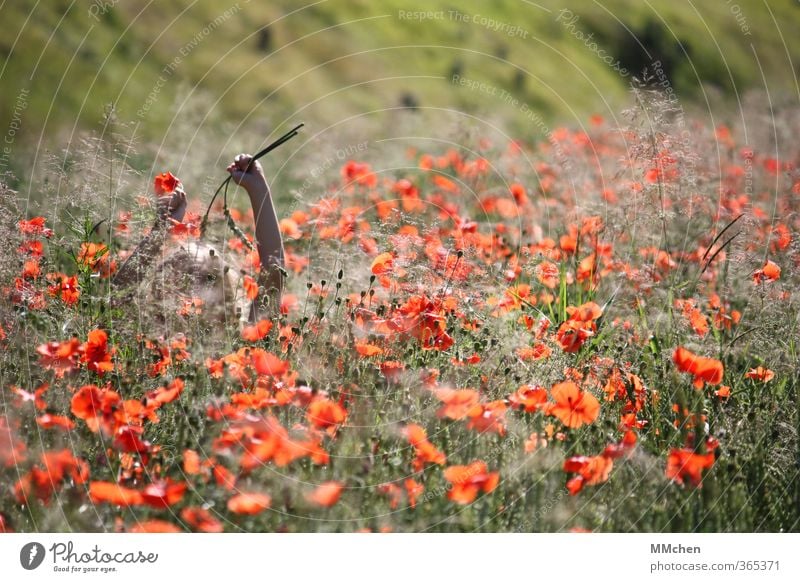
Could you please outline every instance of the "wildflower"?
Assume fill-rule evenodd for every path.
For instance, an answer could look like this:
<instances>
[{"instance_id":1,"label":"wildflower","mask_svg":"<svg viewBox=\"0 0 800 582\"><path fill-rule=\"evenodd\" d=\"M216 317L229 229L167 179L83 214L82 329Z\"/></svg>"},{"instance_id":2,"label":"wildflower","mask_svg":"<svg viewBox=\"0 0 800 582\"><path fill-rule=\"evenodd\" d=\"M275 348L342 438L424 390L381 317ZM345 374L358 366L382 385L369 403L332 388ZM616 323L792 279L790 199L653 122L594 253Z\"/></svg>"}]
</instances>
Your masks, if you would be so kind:
<instances>
[{"instance_id":1,"label":"wildflower","mask_svg":"<svg viewBox=\"0 0 800 582\"><path fill-rule=\"evenodd\" d=\"M467 504L472 503L480 492L489 493L495 489L499 482L499 472L488 472L486 463L482 461L476 461L468 465L460 465L448 467L444 472L444 477L452 486L448 492L448 499L459 504Z\"/></svg>"},{"instance_id":2,"label":"wildflower","mask_svg":"<svg viewBox=\"0 0 800 582\"><path fill-rule=\"evenodd\" d=\"M119 506L124 507L139 505L143 504L143 498L141 492L135 489L128 488L115 483L99 481L92 481L89 486L89 494L90 500L94 503L108 503Z\"/></svg>"},{"instance_id":3,"label":"wildflower","mask_svg":"<svg viewBox=\"0 0 800 582\"><path fill-rule=\"evenodd\" d=\"M165 172L157 175L154 180L154 189L157 196L172 194L177 187L181 184L180 180L169 172Z\"/></svg>"},{"instance_id":4,"label":"wildflower","mask_svg":"<svg viewBox=\"0 0 800 582\"><path fill-rule=\"evenodd\" d=\"M188 485L184 482L173 482L170 480L160 480L147 485L142 492L142 499L143 503L157 509L165 509L181 501Z\"/></svg>"},{"instance_id":5,"label":"wildflower","mask_svg":"<svg viewBox=\"0 0 800 582\"><path fill-rule=\"evenodd\" d=\"M567 488L569 491L570 495L576 495L586 485L597 485L607 481L613 466L613 460L603 455L589 457L583 456L571 457L564 462L563 468L565 472L574 473L579 473L567 482Z\"/></svg>"},{"instance_id":6,"label":"wildflower","mask_svg":"<svg viewBox=\"0 0 800 582\"><path fill-rule=\"evenodd\" d=\"M569 381L555 384L550 391L556 403L549 407L549 412L560 420L567 428L578 428L585 424L591 424L598 417L600 409L599 401L593 394L581 390L575 383Z\"/></svg>"},{"instance_id":7,"label":"wildflower","mask_svg":"<svg viewBox=\"0 0 800 582\"><path fill-rule=\"evenodd\" d=\"M415 471L421 471L426 463L430 463L444 465L447 457L428 440L426 432L421 426L414 424L409 424L404 428L404 433L409 442L414 448L416 453L416 457L413 463L413 467Z\"/></svg>"},{"instance_id":8,"label":"wildflower","mask_svg":"<svg viewBox=\"0 0 800 582\"><path fill-rule=\"evenodd\" d=\"M37 424L43 428L47 429L58 428L68 431L74 428L74 423L68 418L64 416L49 414L45 414L36 418Z\"/></svg>"},{"instance_id":9,"label":"wildflower","mask_svg":"<svg viewBox=\"0 0 800 582\"><path fill-rule=\"evenodd\" d=\"M22 234L31 235L41 235L49 238L53 235L53 231L45 226L46 218L39 216L26 220L20 220L18 223L18 229Z\"/></svg>"},{"instance_id":10,"label":"wildflower","mask_svg":"<svg viewBox=\"0 0 800 582\"><path fill-rule=\"evenodd\" d=\"M594 335L597 328L595 321L602 316L602 310L595 302L589 302L577 307L571 306L566 309L569 317L560 327L557 333L556 338L563 351L570 353L577 352L583 345L586 340Z\"/></svg>"},{"instance_id":11,"label":"wildflower","mask_svg":"<svg viewBox=\"0 0 800 582\"><path fill-rule=\"evenodd\" d=\"M204 508L196 506L192 506L183 508L180 514L181 517L193 530L205 533L219 533L223 532L223 527L221 522L212 516L210 512Z\"/></svg>"},{"instance_id":12,"label":"wildflower","mask_svg":"<svg viewBox=\"0 0 800 582\"><path fill-rule=\"evenodd\" d=\"M77 367L81 346L77 338L72 338L63 342L52 342L38 346L36 350L40 357L40 364L46 369L51 369L55 371L57 377L63 377L65 373L73 370Z\"/></svg>"},{"instance_id":13,"label":"wildflower","mask_svg":"<svg viewBox=\"0 0 800 582\"><path fill-rule=\"evenodd\" d=\"M260 513L269 508L271 504L271 499L269 495L258 493L247 493L243 492L235 495L228 500L227 505L228 510L233 513L247 515L255 515Z\"/></svg>"},{"instance_id":14,"label":"wildflower","mask_svg":"<svg viewBox=\"0 0 800 582\"><path fill-rule=\"evenodd\" d=\"M106 332L100 329L96 329L89 332L87 342L83 344L82 351L81 362L87 363L87 368L95 372L102 377L104 373L114 369L114 365L110 360L115 351L114 347L109 351L107 342L108 338Z\"/></svg>"},{"instance_id":15,"label":"wildflower","mask_svg":"<svg viewBox=\"0 0 800 582\"><path fill-rule=\"evenodd\" d=\"M756 380L761 382L766 383L772 380L775 375L773 371L761 366L756 367L758 368L752 368L745 374L745 378Z\"/></svg>"},{"instance_id":16,"label":"wildflower","mask_svg":"<svg viewBox=\"0 0 800 582\"><path fill-rule=\"evenodd\" d=\"M253 325L244 327L241 332L242 339L249 342L255 342L260 340L267 336L273 327L273 322L263 318Z\"/></svg>"},{"instance_id":17,"label":"wildflower","mask_svg":"<svg viewBox=\"0 0 800 582\"><path fill-rule=\"evenodd\" d=\"M440 388L435 391L435 396L444 404L437 412L438 418L448 418L454 420L461 420L472 414L479 413L480 409L479 400L479 394L475 390L469 389L456 390L449 388Z\"/></svg>"},{"instance_id":18,"label":"wildflower","mask_svg":"<svg viewBox=\"0 0 800 582\"><path fill-rule=\"evenodd\" d=\"M781 269L777 264L768 259L762 268L753 272L753 281L756 286L767 281L772 282L778 280L781 274Z\"/></svg>"},{"instance_id":19,"label":"wildflower","mask_svg":"<svg viewBox=\"0 0 800 582\"><path fill-rule=\"evenodd\" d=\"M306 499L310 502L321 507L329 507L337 503L344 487L343 483L336 481L328 481L320 485L311 492L306 495Z\"/></svg>"},{"instance_id":20,"label":"wildflower","mask_svg":"<svg viewBox=\"0 0 800 582\"><path fill-rule=\"evenodd\" d=\"M78 300L80 296L80 290L76 276L68 276L61 273L49 273L46 278L54 283L48 287L48 293L52 296L59 296L65 305L74 305Z\"/></svg>"},{"instance_id":21,"label":"wildflower","mask_svg":"<svg viewBox=\"0 0 800 582\"><path fill-rule=\"evenodd\" d=\"M546 389L540 386L522 385L519 389L508 398L514 408L518 408L523 410L528 413L532 413L542 409L547 404L547 393Z\"/></svg>"},{"instance_id":22,"label":"wildflower","mask_svg":"<svg viewBox=\"0 0 800 582\"><path fill-rule=\"evenodd\" d=\"M682 347L677 347L673 355L673 360L677 367L682 372L686 372L692 374L694 378L693 386L697 389L702 389L705 383L716 385L720 384L723 378L724 369L721 361L715 359L699 356Z\"/></svg>"},{"instance_id":23,"label":"wildflower","mask_svg":"<svg viewBox=\"0 0 800 582\"><path fill-rule=\"evenodd\" d=\"M713 466L715 460L715 456L713 451L702 454L698 453L691 449L687 448L678 449L673 447L668 455L666 471L665 470L666 477L680 484L686 483L699 488L702 486L702 473Z\"/></svg>"},{"instance_id":24,"label":"wildflower","mask_svg":"<svg viewBox=\"0 0 800 582\"><path fill-rule=\"evenodd\" d=\"M306 417L309 423L318 428L323 429L332 429L344 422L347 416L347 411L340 405L328 399L321 398L312 402L307 409Z\"/></svg>"}]
</instances>

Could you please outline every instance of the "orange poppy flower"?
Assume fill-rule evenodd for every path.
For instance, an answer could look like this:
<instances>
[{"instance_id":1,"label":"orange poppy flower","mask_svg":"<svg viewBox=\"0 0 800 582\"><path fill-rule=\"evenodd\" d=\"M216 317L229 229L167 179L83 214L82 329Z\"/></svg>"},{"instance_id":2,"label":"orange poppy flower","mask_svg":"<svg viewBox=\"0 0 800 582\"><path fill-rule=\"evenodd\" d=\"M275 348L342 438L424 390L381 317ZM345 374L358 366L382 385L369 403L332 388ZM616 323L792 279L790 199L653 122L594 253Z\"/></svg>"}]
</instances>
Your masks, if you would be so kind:
<instances>
[{"instance_id":1,"label":"orange poppy flower","mask_svg":"<svg viewBox=\"0 0 800 582\"><path fill-rule=\"evenodd\" d=\"M258 493L244 493L244 492L233 496L228 500L227 505L228 510L236 514L251 515L255 515L260 513L269 508L271 504L271 499L269 495Z\"/></svg>"},{"instance_id":2,"label":"orange poppy flower","mask_svg":"<svg viewBox=\"0 0 800 582\"><path fill-rule=\"evenodd\" d=\"M542 409L547 404L547 390L540 386L522 385L516 392L509 396L509 400L514 408L521 409L528 413L532 413Z\"/></svg>"},{"instance_id":3,"label":"orange poppy flower","mask_svg":"<svg viewBox=\"0 0 800 582\"><path fill-rule=\"evenodd\" d=\"M766 383L772 380L775 375L773 371L761 366L756 367L758 368L752 368L745 374L745 378L757 380L761 382Z\"/></svg>"},{"instance_id":4,"label":"orange poppy flower","mask_svg":"<svg viewBox=\"0 0 800 582\"><path fill-rule=\"evenodd\" d=\"M596 485L607 481L613 466L612 459L600 454L596 456L588 457L583 456L570 458L565 461L563 468L565 472L579 474L567 481L567 488L571 496L580 492L584 485Z\"/></svg>"},{"instance_id":5,"label":"orange poppy flower","mask_svg":"<svg viewBox=\"0 0 800 582\"><path fill-rule=\"evenodd\" d=\"M721 399L728 399L731 395L731 390L730 386L721 385L719 389L714 392L717 397Z\"/></svg>"},{"instance_id":6,"label":"orange poppy flower","mask_svg":"<svg viewBox=\"0 0 800 582\"><path fill-rule=\"evenodd\" d=\"M594 395L579 388L575 383L568 381L554 385L551 389L551 394L556 402L548 408L551 415L555 415L567 428L578 428L585 424L591 424L598 417L600 409L600 403Z\"/></svg>"},{"instance_id":7,"label":"orange poppy flower","mask_svg":"<svg viewBox=\"0 0 800 582\"><path fill-rule=\"evenodd\" d=\"M673 355L673 360L679 370L694 375L694 387L701 390L705 383L716 385L720 384L723 378L724 369L721 361L715 359L699 356L682 347L677 347Z\"/></svg>"},{"instance_id":8,"label":"orange poppy flower","mask_svg":"<svg viewBox=\"0 0 800 582\"><path fill-rule=\"evenodd\" d=\"M106 388L102 389L94 385L85 385L75 393L71 401L71 411L74 416L85 421L92 432L98 432L102 422L106 430L114 412L121 399L118 393Z\"/></svg>"},{"instance_id":9,"label":"orange poppy flower","mask_svg":"<svg viewBox=\"0 0 800 582\"><path fill-rule=\"evenodd\" d=\"M499 482L499 472L488 472L486 463L482 461L476 461L468 465L447 467L444 472L444 477L451 485L447 495L450 500L460 504L467 504L472 503L480 492L489 493L495 489Z\"/></svg>"},{"instance_id":10,"label":"orange poppy flower","mask_svg":"<svg viewBox=\"0 0 800 582\"><path fill-rule=\"evenodd\" d=\"M162 387L147 394L145 398L146 405L147 407L158 408L165 404L172 402L178 398L182 393L186 384L182 378L175 378L169 385Z\"/></svg>"},{"instance_id":11,"label":"orange poppy flower","mask_svg":"<svg viewBox=\"0 0 800 582\"><path fill-rule=\"evenodd\" d=\"M256 281L250 275L245 275L243 278L243 286L247 299L251 300L255 300L258 295L259 287Z\"/></svg>"},{"instance_id":12,"label":"orange poppy flower","mask_svg":"<svg viewBox=\"0 0 800 582\"><path fill-rule=\"evenodd\" d=\"M339 404L327 399L321 398L312 402L307 409L306 417L309 423L317 428L324 429L334 428L344 422L347 416L347 411Z\"/></svg>"},{"instance_id":13,"label":"orange poppy flower","mask_svg":"<svg viewBox=\"0 0 800 582\"><path fill-rule=\"evenodd\" d=\"M421 426L414 424L409 424L404 428L404 433L409 442L415 449L416 453L416 457L413 463L413 467L415 471L421 471L426 463L430 463L444 465L447 457L428 440L426 432Z\"/></svg>"},{"instance_id":14,"label":"orange poppy flower","mask_svg":"<svg viewBox=\"0 0 800 582\"><path fill-rule=\"evenodd\" d=\"M154 180L154 186L155 194L159 196L165 195L173 193L176 188L180 183L180 180L169 172L165 172L157 175Z\"/></svg>"},{"instance_id":15,"label":"orange poppy flower","mask_svg":"<svg viewBox=\"0 0 800 582\"><path fill-rule=\"evenodd\" d=\"M146 486L142 492L142 499L145 504L157 509L165 509L181 501L188 485L184 482L175 483L168 479L154 482Z\"/></svg>"},{"instance_id":16,"label":"orange poppy flower","mask_svg":"<svg viewBox=\"0 0 800 582\"><path fill-rule=\"evenodd\" d=\"M343 483L336 481L328 481L320 485L311 492L306 495L306 499L313 504L323 507L329 507L337 503L344 487Z\"/></svg>"},{"instance_id":17,"label":"orange poppy flower","mask_svg":"<svg viewBox=\"0 0 800 582\"><path fill-rule=\"evenodd\" d=\"M501 436L506 435L505 417L508 407L504 401L499 400L474 407L470 412L468 421L466 425L468 429L477 431L481 433L495 433Z\"/></svg>"},{"instance_id":18,"label":"orange poppy flower","mask_svg":"<svg viewBox=\"0 0 800 582\"><path fill-rule=\"evenodd\" d=\"M558 266L551 262L547 261L543 261L536 266L535 271L538 280L544 285L550 289L554 289L559 284L560 278L560 272Z\"/></svg>"},{"instance_id":19,"label":"orange poppy flower","mask_svg":"<svg viewBox=\"0 0 800 582\"><path fill-rule=\"evenodd\" d=\"M279 377L286 373L289 369L289 363L279 358L273 354L264 350L256 348L257 349L249 349L250 362L257 374L262 376Z\"/></svg>"},{"instance_id":20,"label":"orange poppy flower","mask_svg":"<svg viewBox=\"0 0 800 582\"><path fill-rule=\"evenodd\" d=\"M181 512L181 517L193 530L205 533L219 533L223 532L223 527L220 521L213 517L209 511L201 507L195 506L184 508Z\"/></svg>"},{"instance_id":21,"label":"orange poppy flower","mask_svg":"<svg viewBox=\"0 0 800 582\"><path fill-rule=\"evenodd\" d=\"M58 428L69 431L75 427L74 423L68 418L64 416L48 414L45 414L36 418L37 424L45 429Z\"/></svg>"},{"instance_id":22,"label":"orange poppy flower","mask_svg":"<svg viewBox=\"0 0 800 582\"><path fill-rule=\"evenodd\" d=\"M356 342L355 345L356 351L362 356L367 357L371 357L377 355L383 354L384 350L378 346L371 344L363 342Z\"/></svg>"},{"instance_id":23,"label":"orange poppy flower","mask_svg":"<svg viewBox=\"0 0 800 582\"><path fill-rule=\"evenodd\" d=\"M556 334L556 338L563 351L569 353L573 353L578 351L589 337L593 336L597 328L595 321L602 316L602 309L594 302L588 302L578 307L572 306L567 307L567 312L569 315L569 319L562 324Z\"/></svg>"},{"instance_id":24,"label":"orange poppy flower","mask_svg":"<svg viewBox=\"0 0 800 582\"><path fill-rule=\"evenodd\" d=\"M46 218L41 216L37 216L28 220L20 220L17 225L20 232L27 235L42 235L48 238L53 235L53 231L45 226Z\"/></svg>"},{"instance_id":25,"label":"orange poppy flower","mask_svg":"<svg viewBox=\"0 0 800 582\"><path fill-rule=\"evenodd\" d=\"M435 391L435 396L444 404L437 412L438 418L449 418L453 420L461 420L473 413L479 413L481 409L479 403L479 395L477 391L470 389L465 389L457 390L449 388L440 388Z\"/></svg>"},{"instance_id":26,"label":"orange poppy flower","mask_svg":"<svg viewBox=\"0 0 800 582\"><path fill-rule=\"evenodd\" d=\"M758 285L766 281L775 281L779 279L781 274L781 269L777 264L770 260L767 260L764 266L753 273L753 280L755 285Z\"/></svg>"},{"instance_id":27,"label":"orange poppy flower","mask_svg":"<svg viewBox=\"0 0 800 582\"><path fill-rule=\"evenodd\" d=\"M241 334L242 337L245 341L254 342L261 340L270 332L273 326L273 322L267 319L263 319L251 326L246 326L242 329Z\"/></svg>"},{"instance_id":28,"label":"orange poppy flower","mask_svg":"<svg viewBox=\"0 0 800 582\"><path fill-rule=\"evenodd\" d=\"M83 344L82 349L83 353L81 357L81 362L87 363L87 368L95 372L102 377L105 372L113 371L114 365L111 361L112 355L116 352L113 347L109 352L108 345L108 338L106 332L100 329L96 329L89 332L87 342Z\"/></svg>"},{"instance_id":29,"label":"orange poppy flower","mask_svg":"<svg viewBox=\"0 0 800 582\"><path fill-rule=\"evenodd\" d=\"M670 452L667 461L667 465L665 473L667 478L681 484L687 483L698 488L702 487L702 474L704 470L710 469L714 465L715 457L713 450L704 454L700 454L690 449L676 449L672 448Z\"/></svg>"},{"instance_id":30,"label":"orange poppy flower","mask_svg":"<svg viewBox=\"0 0 800 582\"><path fill-rule=\"evenodd\" d=\"M97 481L92 481L89 486L89 497L93 503L108 503L119 506L125 507L142 504L143 500L141 492L135 489L127 488L116 483Z\"/></svg>"},{"instance_id":31,"label":"orange poppy flower","mask_svg":"<svg viewBox=\"0 0 800 582\"><path fill-rule=\"evenodd\" d=\"M198 475L201 471L201 463L199 455L196 451L189 449L185 449L183 452L183 469L186 474L191 475Z\"/></svg>"},{"instance_id":32,"label":"orange poppy flower","mask_svg":"<svg viewBox=\"0 0 800 582\"><path fill-rule=\"evenodd\" d=\"M394 265L394 258L391 252L384 252L375 257L371 266L371 272L376 275L386 275L392 272Z\"/></svg>"},{"instance_id":33,"label":"orange poppy flower","mask_svg":"<svg viewBox=\"0 0 800 582\"><path fill-rule=\"evenodd\" d=\"M55 371L57 377L63 377L65 373L69 372L77 367L77 361L81 349L81 345L77 338L73 338L63 342L52 342L38 346L36 351L40 356L40 364L46 369L51 369Z\"/></svg>"}]
</instances>

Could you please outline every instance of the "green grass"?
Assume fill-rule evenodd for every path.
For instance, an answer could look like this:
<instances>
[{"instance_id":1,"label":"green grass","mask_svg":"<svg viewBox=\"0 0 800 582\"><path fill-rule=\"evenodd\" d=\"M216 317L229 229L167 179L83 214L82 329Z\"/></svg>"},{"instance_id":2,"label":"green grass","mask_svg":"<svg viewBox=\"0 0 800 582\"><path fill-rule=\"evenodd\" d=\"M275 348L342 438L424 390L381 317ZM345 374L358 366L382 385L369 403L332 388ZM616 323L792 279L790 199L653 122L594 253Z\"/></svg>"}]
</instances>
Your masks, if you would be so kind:
<instances>
[{"instance_id":1,"label":"green grass","mask_svg":"<svg viewBox=\"0 0 800 582\"><path fill-rule=\"evenodd\" d=\"M0 104L0 127L6 127L13 115L14 97L24 87L31 92L23 123L26 139L38 140L40 130L49 138L71 134L73 127L97 127L105 104L114 102L121 119L140 123L139 135L159 139L168 131L169 122L181 114L181 105L201 92L210 96L212 118L236 122L249 117L274 125L301 109L303 118L332 122L380 108L399 106L401 93L412 92L421 107L452 107L513 120L522 131L528 126L519 111L481 93L447 85L453 70L505 90L547 119L576 121L593 111L612 116L626 100L629 79L621 78L555 20L562 2L543 0L536 4L510 0L472 4L458 11L516 25L528 32L527 38L511 37L478 24L455 21L447 16L459 3L442 1L391 0L384 2L328 0L293 13L305 4L294 1L222 4L208 0L116 3L94 21L85 5L63 1L26 3L16 0L0 6L5 31L0 42L3 94ZM703 106L720 91L735 103L733 92L765 87L761 70L772 94L797 91L793 71L800 49L792 40L800 31L795 4L789 0L767 4L757 0L737 2L751 35L745 36L726 2L604 0L574 3L573 11L581 17L576 30L594 34L611 56L630 63L650 62L634 39L647 43L652 55L671 59L670 79L684 103ZM165 67L198 34L203 38L170 75L148 113L137 116ZM444 11L445 19L421 22L397 18L400 11ZM257 49L258 30L270 24L271 44L267 53ZM204 35L202 28L222 16L210 34Z\"/></svg>"}]
</instances>

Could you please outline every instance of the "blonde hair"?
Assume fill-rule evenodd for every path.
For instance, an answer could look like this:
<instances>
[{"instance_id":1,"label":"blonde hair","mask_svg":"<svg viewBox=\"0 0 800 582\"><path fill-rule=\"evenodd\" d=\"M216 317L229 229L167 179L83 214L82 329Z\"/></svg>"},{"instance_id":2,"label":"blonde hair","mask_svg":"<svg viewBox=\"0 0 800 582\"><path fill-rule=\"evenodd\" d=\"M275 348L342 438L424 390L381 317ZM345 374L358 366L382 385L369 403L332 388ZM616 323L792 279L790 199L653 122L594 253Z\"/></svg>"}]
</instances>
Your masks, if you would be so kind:
<instances>
[{"instance_id":1,"label":"blonde hair","mask_svg":"<svg viewBox=\"0 0 800 582\"><path fill-rule=\"evenodd\" d=\"M172 247L141 281L136 294L141 319L146 319L163 328L163 334L167 336L186 331L198 325L210 331L222 325L228 326L235 322L237 331L247 322L251 306L244 294L242 283L242 274L235 260L222 256L215 247L201 241L188 241L182 245Z\"/></svg>"}]
</instances>

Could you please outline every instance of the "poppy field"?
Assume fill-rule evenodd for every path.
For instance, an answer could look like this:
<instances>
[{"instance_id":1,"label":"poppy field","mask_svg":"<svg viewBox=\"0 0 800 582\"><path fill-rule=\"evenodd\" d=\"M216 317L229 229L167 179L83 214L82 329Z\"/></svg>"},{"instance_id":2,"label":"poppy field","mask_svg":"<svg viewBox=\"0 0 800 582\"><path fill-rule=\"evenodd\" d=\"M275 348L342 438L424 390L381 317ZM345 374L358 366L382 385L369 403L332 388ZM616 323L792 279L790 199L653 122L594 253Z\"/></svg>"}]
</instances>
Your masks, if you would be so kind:
<instances>
[{"instance_id":1,"label":"poppy field","mask_svg":"<svg viewBox=\"0 0 800 582\"><path fill-rule=\"evenodd\" d=\"M402 163L385 165L369 151L338 163L289 210L277 200L286 253L285 287L278 316L245 324L208 322L203 298L175 292L154 306L169 315L157 320L115 296L112 277L147 230L157 194L170 190L174 167L141 178L140 204L108 208L106 224L98 228L94 216L29 208L4 187L0 227L7 242L0 264L0 531L175 532L306 532L797 531L800 527L800 404L798 400L800 151L794 141L746 131L738 124L675 118L663 101L643 91L633 109L615 120L596 115L537 140L478 137L467 143L407 142L396 152ZM252 215L215 205L210 236L229 261L246 271L239 295L257 297L258 254L225 225L232 221L251 240ZM192 176L179 176L192 202L183 221L171 223L168 248L198 238L205 201L193 196ZM780 131L797 132L798 120L785 113Z\"/></svg>"}]
</instances>

